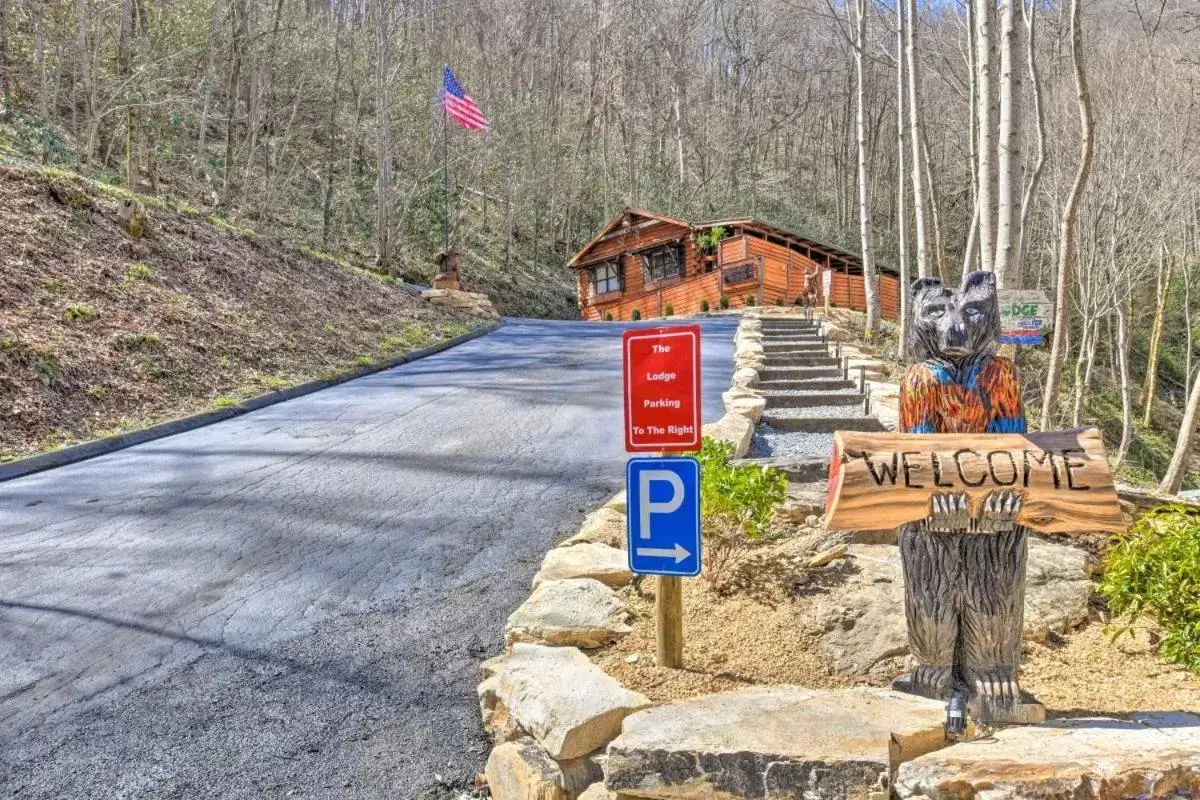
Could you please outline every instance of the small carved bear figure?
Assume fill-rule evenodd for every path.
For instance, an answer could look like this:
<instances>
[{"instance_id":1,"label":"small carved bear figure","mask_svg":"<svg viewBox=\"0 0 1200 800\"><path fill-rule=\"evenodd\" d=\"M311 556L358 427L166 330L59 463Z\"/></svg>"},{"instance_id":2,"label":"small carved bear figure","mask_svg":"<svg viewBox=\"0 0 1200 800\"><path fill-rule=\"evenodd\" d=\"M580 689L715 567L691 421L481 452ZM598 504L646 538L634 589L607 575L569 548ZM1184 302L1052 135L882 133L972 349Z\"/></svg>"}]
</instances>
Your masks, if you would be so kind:
<instances>
[{"instance_id":1,"label":"small carved bear figure","mask_svg":"<svg viewBox=\"0 0 1200 800\"><path fill-rule=\"evenodd\" d=\"M993 719L1021 697L1017 676L1021 640L1028 531L1014 523L1022 501L1019 493L997 492L988 496L978 517L970 516L964 495L936 494L927 520L902 527L900 544L906 587L906 616L910 646L919 666L897 685L916 693L941 700L956 690L976 701L983 717ZM958 291L945 287L939 279L923 278L912 284L912 311L908 345L914 363L905 374L900 393L900 431L910 433L1019 433L1027 430L1017 372L1012 360L995 355L1000 333L998 301L994 275L988 271L966 274Z\"/></svg>"}]
</instances>

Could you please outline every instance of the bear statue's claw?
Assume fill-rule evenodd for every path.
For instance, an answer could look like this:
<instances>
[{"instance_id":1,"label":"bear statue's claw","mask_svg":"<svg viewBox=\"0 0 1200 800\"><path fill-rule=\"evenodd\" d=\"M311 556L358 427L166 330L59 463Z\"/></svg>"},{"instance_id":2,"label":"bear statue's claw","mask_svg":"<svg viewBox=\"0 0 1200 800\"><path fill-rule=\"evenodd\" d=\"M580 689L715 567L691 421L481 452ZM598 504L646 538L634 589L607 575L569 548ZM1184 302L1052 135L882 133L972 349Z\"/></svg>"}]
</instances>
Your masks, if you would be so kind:
<instances>
[{"instance_id":1,"label":"bear statue's claw","mask_svg":"<svg viewBox=\"0 0 1200 800\"><path fill-rule=\"evenodd\" d=\"M1006 490L997 490L989 493L985 498L980 515L974 522L974 529L978 532L984 532L993 533L1011 531L1016 525L1016 519L1021 510L1023 502L1023 495L1020 491Z\"/></svg>"},{"instance_id":2,"label":"bear statue's claw","mask_svg":"<svg viewBox=\"0 0 1200 800\"><path fill-rule=\"evenodd\" d=\"M1003 707L1012 707L1020 697L1020 689L1013 668L1004 666L997 666L976 670L969 670L968 675L971 687L978 700L986 707L994 708Z\"/></svg>"}]
</instances>

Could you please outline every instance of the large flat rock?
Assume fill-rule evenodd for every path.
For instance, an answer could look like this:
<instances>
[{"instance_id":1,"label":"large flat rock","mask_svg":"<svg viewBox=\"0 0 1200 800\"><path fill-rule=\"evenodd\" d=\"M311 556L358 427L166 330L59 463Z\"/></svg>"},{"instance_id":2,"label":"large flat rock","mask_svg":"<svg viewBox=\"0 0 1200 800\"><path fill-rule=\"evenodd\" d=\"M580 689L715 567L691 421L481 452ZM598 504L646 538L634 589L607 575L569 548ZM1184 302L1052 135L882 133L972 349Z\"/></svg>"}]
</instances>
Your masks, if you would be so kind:
<instances>
[{"instance_id":1,"label":"large flat rock","mask_svg":"<svg viewBox=\"0 0 1200 800\"><path fill-rule=\"evenodd\" d=\"M652 798L831 798L872 797L886 798L892 775L898 764L945 745L942 703L881 689L810 690L792 685L746 689L700 697L638 712L625 720L621 735L609 745L605 787L621 796Z\"/></svg>"},{"instance_id":2,"label":"large flat rock","mask_svg":"<svg viewBox=\"0 0 1200 800\"><path fill-rule=\"evenodd\" d=\"M645 696L627 689L596 666L578 649L571 647L554 647L517 643L508 655L488 662L486 672L491 676L479 687L484 708L503 709L506 731L520 730L528 733L556 760L578 758L604 746L620 732L622 720L631 713L650 705Z\"/></svg>"},{"instance_id":3,"label":"large flat rock","mask_svg":"<svg viewBox=\"0 0 1200 800\"><path fill-rule=\"evenodd\" d=\"M577 545L583 543L600 543L616 548L623 547L627 537L627 525L625 492L623 490L606 504L586 516L578 532L560 543L560 547Z\"/></svg>"},{"instance_id":4,"label":"large flat rock","mask_svg":"<svg viewBox=\"0 0 1200 800\"><path fill-rule=\"evenodd\" d=\"M977 798L989 800L1124 800L1128 798L1200 798L1200 717L1190 714L1142 714L1128 720L1105 718L1059 720L1032 727L1002 729L987 739L960 743L901 765L896 786L899 797L926 800Z\"/></svg>"},{"instance_id":5,"label":"large flat rock","mask_svg":"<svg viewBox=\"0 0 1200 800\"><path fill-rule=\"evenodd\" d=\"M490 796L494 800L575 800L591 785L602 778L602 769L594 758L584 758L556 761L534 741L527 737L497 745L490 754L485 768Z\"/></svg>"},{"instance_id":6,"label":"large flat rock","mask_svg":"<svg viewBox=\"0 0 1200 800\"><path fill-rule=\"evenodd\" d=\"M802 612L806 627L816 635L818 647L834 674L852 676L868 675L877 664L909 653L904 608L904 581L898 548L890 545L851 544L844 562L822 579L821 587L808 593ZM1087 552L1067 545L1030 537L1024 619L1024 637L1044 642L1050 632L1063 633L1086 621L1094 588L1091 576L1095 565Z\"/></svg>"},{"instance_id":7,"label":"large flat rock","mask_svg":"<svg viewBox=\"0 0 1200 800\"><path fill-rule=\"evenodd\" d=\"M614 642L632 632L630 612L609 587L592 578L551 580L540 583L530 596L508 619L505 630L506 644L521 642L558 646L593 648Z\"/></svg>"},{"instance_id":8,"label":"large flat rock","mask_svg":"<svg viewBox=\"0 0 1200 800\"><path fill-rule=\"evenodd\" d=\"M747 418L738 414L727 413L717 422L707 424L702 427L702 435L728 442L733 445L734 451L731 458L743 458L749 450L754 433L754 423Z\"/></svg>"},{"instance_id":9,"label":"large flat rock","mask_svg":"<svg viewBox=\"0 0 1200 800\"><path fill-rule=\"evenodd\" d=\"M544 581L577 578L591 578L613 587L628 585L633 576L629 569L627 554L623 550L598 542L579 542L567 547L562 546L551 549L544 558L540 569L533 579L532 585L535 589Z\"/></svg>"}]
</instances>

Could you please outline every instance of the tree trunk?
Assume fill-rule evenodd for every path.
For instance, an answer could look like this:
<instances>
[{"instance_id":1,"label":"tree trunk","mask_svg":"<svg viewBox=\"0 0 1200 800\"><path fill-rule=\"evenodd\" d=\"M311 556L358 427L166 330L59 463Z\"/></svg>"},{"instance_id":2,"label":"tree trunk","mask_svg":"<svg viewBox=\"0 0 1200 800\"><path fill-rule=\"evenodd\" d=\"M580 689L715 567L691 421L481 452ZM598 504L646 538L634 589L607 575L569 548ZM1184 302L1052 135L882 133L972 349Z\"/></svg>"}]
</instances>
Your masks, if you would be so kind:
<instances>
[{"instance_id":1,"label":"tree trunk","mask_svg":"<svg viewBox=\"0 0 1200 800\"><path fill-rule=\"evenodd\" d=\"M389 4L380 0L376 63L377 149L378 162L376 208L376 264L379 269L385 272L391 269L392 249L390 230L390 212L392 181L392 161L390 131L390 99L387 75L389 52ZM448 124L443 113L443 128ZM443 129L442 136L448 136L448 130Z\"/></svg>"},{"instance_id":2,"label":"tree trunk","mask_svg":"<svg viewBox=\"0 0 1200 800\"><path fill-rule=\"evenodd\" d=\"M236 124L240 92L242 60L242 52L245 36L245 0L231 0L230 6L231 22L230 61L230 78L226 90L228 110L228 116L226 128L225 155L223 167L223 181L221 205L228 213L231 205L233 186L232 181Z\"/></svg>"},{"instance_id":3,"label":"tree trunk","mask_svg":"<svg viewBox=\"0 0 1200 800\"><path fill-rule=\"evenodd\" d=\"M908 218L906 205L905 154L907 144L905 118L906 86L905 48L907 39L905 2L896 2L897 30L896 68L897 72L897 167L896 174L897 200L897 236L900 300L900 318L897 356L900 360L904 359L907 345L909 321L909 286L910 280L908 242Z\"/></svg>"},{"instance_id":4,"label":"tree trunk","mask_svg":"<svg viewBox=\"0 0 1200 800\"><path fill-rule=\"evenodd\" d=\"M1015 4L1025 0L1002 0L1000 15L1000 61L998 158L996 243L994 267L998 288L1020 288L1021 282L1014 269L1020 217L1016 199L1021 185L1021 86L1019 62L1021 26L1016 23Z\"/></svg>"},{"instance_id":5,"label":"tree trunk","mask_svg":"<svg viewBox=\"0 0 1200 800\"><path fill-rule=\"evenodd\" d=\"M975 20L976 30L975 53L977 81L977 124L978 142L976 183L977 187L978 228L977 232L981 269L992 269L994 265L995 223L993 200L993 156L995 148L995 132L993 128L992 82L993 68L991 53L993 33L992 22L995 12L994 0L973 0L975 7Z\"/></svg>"},{"instance_id":6,"label":"tree trunk","mask_svg":"<svg viewBox=\"0 0 1200 800\"><path fill-rule=\"evenodd\" d=\"M1119 384L1122 408L1122 429L1120 442L1113 463L1114 472L1119 467L1128 453L1132 437L1133 425L1132 395L1129 364L1129 360L1128 299L1118 301L1116 308L1118 349L1117 357L1120 375Z\"/></svg>"},{"instance_id":7,"label":"tree trunk","mask_svg":"<svg viewBox=\"0 0 1200 800\"><path fill-rule=\"evenodd\" d=\"M341 49L340 51L342 13L335 11L334 36L334 52L335 72L330 97L329 120L327 130L327 141L325 181L322 203L322 249L328 249L332 216L332 209L334 190L334 179L336 165L337 115L342 68Z\"/></svg>"},{"instance_id":8,"label":"tree trunk","mask_svg":"<svg viewBox=\"0 0 1200 800\"><path fill-rule=\"evenodd\" d=\"M950 281L946 261L946 257L942 232L940 212L940 202L936 184L933 179L928 143L928 137L923 136L923 163L926 180L926 184L929 189L929 208L933 234L933 247L937 265L938 275L944 283L948 285Z\"/></svg>"},{"instance_id":9,"label":"tree trunk","mask_svg":"<svg viewBox=\"0 0 1200 800\"><path fill-rule=\"evenodd\" d=\"M136 190L138 178L138 155L136 146L135 121L135 111L131 95L132 89L129 83L131 79L131 43L133 32L133 11L132 0L121 0L120 9L117 74L125 99L125 185L132 190Z\"/></svg>"},{"instance_id":10,"label":"tree trunk","mask_svg":"<svg viewBox=\"0 0 1200 800\"><path fill-rule=\"evenodd\" d=\"M877 332L880 321L880 305L873 253L867 166L865 67L866 19L869 0L855 0L856 16L854 56L855 60L857 90L856 127L857 135L859 212L866 314L864 334L869 340Z\"/></svg>"},{"instance_id":11,"label":"tree trunk","mask_svg":"<svg viewBox=\"0 0 1200 800\"><path fill-rule=\"evenodd\" d=\"M931 262L927 234L925 176L923 161L925 156L924 137L920 116L920 97L919 64L916 55L916 29L919 19L916 0L906 0L908 21L905 33L905 57L908 74L908 96L910 137L912 156L911 170L912 174L914 221L918 277L929 277ZM907 291L907 286L902 284L902 294Z\"/></svg>"},{"instance_id":12,"label":"tree trunk","mask_svg":"<svg viewBox=\"0 0 1200 800\"><path fill-rule=\"evenodd\" d=\"M1173 455L1159 488L1161 493L1176 494L1180 489L1189 461L1192 448L1196 435L1197 427L1200 423L1200 378L1193 382L1185 409Z\"/></svg>"},{"instance_id":13,"label":"tree trunk","mask_svg":"<svg viewBox=\"0 0 1200 800\"><path fill-rule=\"evenodd\" d=\"M1026 28L1026 46L1027 64L1036 124L1037 157L1022 197L1018 235L1018 245L1012 271L1021 285L1025 285L1024 269L1028 254L1028 232L1029 219L1034 198L1044 169L1046 158L1045 133L1045 113L1042 103L1040 77L1036 67L1035 46L1036 0L1027 4L1022 1L1022 11Z\"/></svg>"},{"instance_id":14,"label":"tree trunk","mask_svg":"<svg viewBox=\"0 0 1200 800\"><path fill-rule=\"evenodd\" d=\"M1041 414L1041 425L1044 430L1052 424L1057 411L1069 316L1069 286L1076 256L1075 235L1079 204L1090 173L1093 151L1093 136L1091 103L1083 57L1083 51L1080 0L1070 0L1070 28L1072 55L1075 76L1077 105L1080 117L1081 154L1073 184L1065 204L1060 232L1060 246L1057 272L1055 322Z\"/></svg>"},{"instance_id":15,"label":"tree trunk","mask_svg":"<svg viewBox=\"0 0 1200 800\"><path fill-rule=\"evenodd\" d=\"M7 0L0 0L0 115L7 116L12 108L12 94L11 65L9 53L7 9Z\"/></svg>"},{"instance_id":16,"label":"tree trunk","mask_svg":"<svg viewBox=\"0 0 1200 800\"><path fill-rule=\"evenodd\" d=\"M976 9L975 0L966 0L967 21L968 99L967 117L968 121L969 165L971 204L971 209L966 240L963 253L962 275L971 272L977 260L978 252L978 225L980 210L978 191L978 164L979 154L978 117L978 70L976 64L976 49L977 27L975 21Z\"/></svg>"},{"instance_id":17,"label":"tree trunk","mask_svg":"<svg viewBox=\"0 0 1200 800\"><path fill-rule=\"evenodd\" d=\"M1072 427L1079 427L1082 415L1085 392L1083 381L1085 364L1092 334L1092 324L1089 316L1086 312L1083 316L1082 333L1075 365L1072 417Z\"/></svg>"},{"instance_id":18,"label":"tree trunk","mask_svg":"<svg viewBox=\"0 0 1200 800\"><path fill-rule=\"evenodd\" d=\"M1173 259L1166 252L1166 245L1160 245L1159 263L1157 273L1157 292L1155 314L1151 334L1145 380L1141 398L1144 408L1142 424L1147 427L1151 425L1156 397L1158 365L1167 303L1169 296L1173 270Z\"/></svg>"}]
</instances>

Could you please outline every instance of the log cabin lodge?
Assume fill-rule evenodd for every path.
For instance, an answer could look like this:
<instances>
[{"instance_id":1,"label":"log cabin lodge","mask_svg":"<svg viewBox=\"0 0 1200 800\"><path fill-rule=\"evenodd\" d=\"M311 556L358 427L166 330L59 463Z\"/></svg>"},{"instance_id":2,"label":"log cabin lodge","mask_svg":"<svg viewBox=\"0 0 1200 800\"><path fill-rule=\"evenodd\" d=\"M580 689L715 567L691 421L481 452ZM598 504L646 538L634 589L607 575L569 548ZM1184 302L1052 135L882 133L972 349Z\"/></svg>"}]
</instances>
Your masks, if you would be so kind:
<instances>
[{"instance_id":1,"label":"log cabin lodge","mask_svg":"<svg viewBox=\"0 0 1200 800\"><path fill-rule=\"evenodd\" d=\"M708 309L721 310L723 298L731 309L753 305L804 304L807 298L817 305L866 310L861 257L754 219L728 219L694 224L632 207L619 213L567 263L577 271L579 308L585 320L620 320L694 314ZM897 321L899 314L899 276L890 268L878 267L882 317ZM714 243L708 242L715 230L723 237Z\"/></svg>"}]
</instances>

